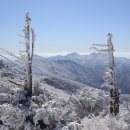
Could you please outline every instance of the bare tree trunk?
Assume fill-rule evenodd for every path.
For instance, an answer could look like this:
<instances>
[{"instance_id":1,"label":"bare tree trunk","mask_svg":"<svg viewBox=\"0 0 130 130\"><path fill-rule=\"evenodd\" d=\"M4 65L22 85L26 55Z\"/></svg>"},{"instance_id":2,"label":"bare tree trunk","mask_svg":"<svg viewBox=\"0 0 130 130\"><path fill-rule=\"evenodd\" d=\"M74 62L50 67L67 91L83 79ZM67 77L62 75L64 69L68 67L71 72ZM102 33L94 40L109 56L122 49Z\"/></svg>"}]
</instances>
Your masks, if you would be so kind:
<instances>
[{"instance_id":1,"label":"bare tree trunk","mask_svg":"<svg viewBox=\"0 0 130 130\"><path fill-rule=\"evenodd\" d=\"M30 28L30 22L31 20L29 16L29 13L26 14L25 30L25 40L26 46L27 60L27 69L26 67L27 75L27 90L28 94L27 94L28 96L32 96L32 63L33 59L34 47L35 35L33 29Z\"/></svg>"},{"instance_id":2,"label":"bare tree trunk","mask_svg":"<svg viewBox=\"0 0 130 130\"><path fill-rule=\"evenodd\" d=\"M28 72L28 96L32 96L32 64L30 62Z\"/></svg>"},{"instance_id":3,"label":"bare tree trunk","mask_svg":"<svg viewBox=\"0 0 130 130\"><path fill-rule=\"evenodd\" d=\"M119 94L118 87L116 79L116 74L115 65L113 51L114 53L113 45L111 39L112 39L112 35L110 34L108 34L108 39L107 43L109 51L108 50L109 56L108 55L109 60L108 65L109 63L109 68L111 71L111 76L112 80L111 80L110 84L112 88L110 90L110 100L111 98L110 103L110 113L116 115L119 113Z\"/></svg>"}]
</instances>

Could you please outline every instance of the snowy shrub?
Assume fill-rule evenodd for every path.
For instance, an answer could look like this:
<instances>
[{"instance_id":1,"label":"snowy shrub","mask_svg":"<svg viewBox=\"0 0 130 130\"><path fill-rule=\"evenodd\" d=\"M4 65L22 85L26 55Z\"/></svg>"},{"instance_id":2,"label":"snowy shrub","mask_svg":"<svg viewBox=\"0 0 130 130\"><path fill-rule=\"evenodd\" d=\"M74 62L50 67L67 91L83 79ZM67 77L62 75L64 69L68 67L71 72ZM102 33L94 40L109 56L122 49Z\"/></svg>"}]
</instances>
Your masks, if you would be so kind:
<instances>
[{"instance_id":1,"label":"snowy shrub","mask_svg":"<svg viewBox=\"0 0 130 130\"><path fill-rule=\"evenodd\" d=\"M8 83L8 85L4 85L4 82L2 81L0 81L0 93L7 93L11 91L11 87L13 87L13 85L11 86L10 84L10 87Z\"/></svg>"},{"instance_id":2,"label":"snowy shrub","mask_svg":"<svg viewBox=\"0 0 130 130\"><path fill-rule=\"evenodd\" d=\"M39 105L42 105L44 103L43 99L39 96L32 96L32 101L33 101Z\"/></svg>"},{"instance_id":3,"label":"snowy shrub","mask_svg":"<svg viewBox=\"0 0 130 130\"><path fill-rule=\"evenodd\" d=\"M62 120L62 112L55 108L47 108L43 107L45 108L41 108L36 111L36 114L33 118L35 125L36 127L36 125L40 125L41 128L52 128L56 127L56 124Z\"/></svg>"},{"instance_id":4,"label":"snowy shrub","mask_svg":"<svg viewBox=\"0 0 130 130\"><path fill-rule=\"evenodd\" d=\"M33 95L38 96L40 93L40 80L36 78L34 78L33 83L33 87L32 92L33 90Z\"/></svg>"},{"instance_id":5,"label":"snowy shrub","mask_svg":"<svg viewBox=\"0 0 130 130\"><path fill-rule=\"evenodd\" d=\"M44 99L42 100L48 101L54 99L55 99L55 95L51 92L50 92L46 89L44 88L43 90L41 87L41 93L38 95L40 96Z\"/></svg>"},{"instance_id":6,"label":"snowy shrub","mask_svg":"<svg viewBox=\"0 0 130 130\"><path fill-rule=\"evenodd\" d=\"M37 103L31 102L31 104L29 110L33 112L35 112L38 108L39 110L39 105L35 104Z\"/></svg>"},{"instance_id":7,"label":"snowy shrub","mask_svg":"<svg viewBox=\"0 0 130 130\"><path fill-rule=\"evenodd\" d=\"M0 96L0 104L7 103L15 105L17 105L19 101L18 94L14 94L8 93L9 94L1 93Z\"/></svg>"},{"instance_id":8,"label":"snowy shrub","mask_svg":"<svg viewBox=\"0 0 130 130\"><path fill-rule=\"evenodd\" d=\"M71 102L68 101L70 100L59 99L61 98L56 98L50 101L45 103L43 106L47 108L49 107L53 108L57 108L58 110L62 111L62 115L63 121L62 119L62 124L71 123L69 122L76 121L77 120L78 122L78 118L76 113L73 107Z\"/></svg>"},{"instance_id":9,"label":"snowy shrub","mask_svg":"<svg viewBox=\"0 0 130 130\"><path fill-rule=\"evenodd\" d=\"M40 85L40 80L35 79L34 84L33 84L33 96L37 96L37 98L39 98L39 99L42 98L43 102L46 102L55 98L55 95L53 93L50 92L45 88L45 86L44 87ZM38 96L40 96L38 97ZM35 98L36 99L36 97Z\"/></svg>"},{"instance_id":10,"label":"snowy shrub","mask_svg":"<svg viewBox=\"0 0 130 130\"><path fill-rule=\"evenodd\" d=\"M100 115L98 114L104 110L107 110L107 101L105 97L102 96L104 95L100 96L100 92L99 94L98 90L92 91L92 90L90 91L80 91L80 93L76 95L71 96L70 98L70 102L72 103L75 110L77 114L77 117L81 118L85 118L84 117L89 115L93 113L96 115Z\"/></svg>"},{"instance_id":11,"label":"snowy shrub","mask_svg":"<svg viewBox=\"0 0 130 130\"><path fill-rule=\"evenodd\" d=\"M2 125L1 127L0 125L0 130L9 130L9 127Z\"/></svg>"},{"instance_id":12,"label":"snowy shrub","mask_svg":"<svg viewBox=\"0 0 130 130\"><path fill-rule=\"evenodd\" d=\"M26 122L24 126L24 130L32 130L32 124L30 122Z\"/></svg>"},{"instance_id":13,"label":"snowy shrub","mask_svg":"<svg viewBox=\"0 0 130 130\"><path fill-rule=\"evenodd\" d=\"M4 126L2 126L4 130L5 129L9 128L12 129L19 130L23 125L25 120L25 116L21 110L12 106L13 105L6 104L2 104L4 105L0 105L0 120ZM5 128L3 127L6 126Z\"/></svg>"},{"instance_id":14,"label":"snowy shrub","mask_svg":"<svg viewBox=\"0 0 130 130\"><path fill-rule=\"evenodd\" d=\"M76 122L72 122L70 123L66 126L61 129L63 130L82 130L84 126L83 125Z\"/></svg>"},{"instance_id":15,"label":"snowy shrub","mask_svg":"<svg viewBox=\"0 0 130 130\"><path fill-rule=\"evenodd\" d=\"M128 127L127 123L121 118L111 117L108 115L104 117L100 116L95 117L91 118L91 119L87 117L83 119L82 123L85 125L83 126L85 126L83 130L129 130Z\"/></svg>"}]
</instances>

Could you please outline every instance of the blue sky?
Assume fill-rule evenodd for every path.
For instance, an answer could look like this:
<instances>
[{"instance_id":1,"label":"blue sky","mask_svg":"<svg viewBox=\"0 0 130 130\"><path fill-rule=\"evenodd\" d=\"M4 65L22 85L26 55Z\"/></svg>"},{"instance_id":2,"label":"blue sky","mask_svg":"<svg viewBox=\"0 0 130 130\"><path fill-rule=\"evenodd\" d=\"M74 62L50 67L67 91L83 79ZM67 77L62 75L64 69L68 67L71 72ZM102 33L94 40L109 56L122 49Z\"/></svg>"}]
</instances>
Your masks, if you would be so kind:
<instances>
[{"instance_id":1,"label":"blue sky","mask_svg":"<svg viewBox=\"0 0 130 130\"><path fill-rule=\"evenodd\" d=\"M130 51L130 8L130 0L0 0L0 47L17 53L22 46L18 42L23 40L15 34L23 34L22 30L24 26L24 18L26 12L30 12L32 19L32 25L36 32L37 37L36 38L36 53L41 54L67 53L71 52L88 53L92 43L106 43L106 39L107 39L106 35L110 32L114 35L113 40L116 52L121 55L128 55Z\"/></svg>"}]
</instances>

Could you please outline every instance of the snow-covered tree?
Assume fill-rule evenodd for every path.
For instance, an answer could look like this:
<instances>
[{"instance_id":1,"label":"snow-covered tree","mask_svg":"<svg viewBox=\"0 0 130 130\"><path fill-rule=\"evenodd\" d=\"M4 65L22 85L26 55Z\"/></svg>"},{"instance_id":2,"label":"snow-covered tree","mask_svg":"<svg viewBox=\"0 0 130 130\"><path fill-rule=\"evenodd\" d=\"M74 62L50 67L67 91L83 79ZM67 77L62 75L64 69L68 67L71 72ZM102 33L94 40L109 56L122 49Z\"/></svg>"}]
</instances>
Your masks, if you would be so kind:
<instances>
[{"instance_id":1,"label":"snow-covered tree","mask_svg":"<svg viewBox=\"0 0 130 130\"><path fill-rule=\"evenodd\" d=\"M26 62L26 67L27 81L27 91L29 96L32 96L32 65L34 50L35 35L35 33L33 29L32 29L30 24L31 18L29 17L29 13L27 13L26 16L25 27L25 31L24 29L25 33L25 38L24 36L25 41L26 51L25 50L26 54L26 60L25 58Z\"/></svg>"},{"instance_id":2,"label":"snow-covered tree","mask_svg":"<svg viewBox=\"0 0 130 130\"><path fill-rule=\"evenodd\" d=\"M94 45L93 49L97 50L99 52L103 52L107 53L108 57L108 68L106 70L104 78L105 82L104 85L109 87L110 89L110 113L114 115L117 115L119 112L119 94L117 82L116 78L116 74L115 65L114 56L113 54L114 50L112 40L112 34L109 33L107 36L108 36L107 44L92 44Z\"/></svg>"},{"instance_id":3,"label":"snow-covered tree","mask_svg":"<svg viewBox=\"0 0 130 130\"><path fill-rule=\"evenodd\" d=\"M0 56L9 60L11 60L6 57L10 56L17 59L17 61L15 61L15 64L18 64L20 68L19 71L20 73L24 74L24 77L22 82L22 84L20 80L20 84L17 79L17 81L12 79L6 78L7 82L13 83L13 84L24 87L24 91L25 89L27 93L26 95L28 96L32 96L32 83L33 85L32 76L32 66L34 51L35 36L35 32L34 31L31 27L30 20L31 22L31 18L29 17L29 13L26 13L25 26L24 32L24 36L20 35L18 36L22 36L20 37L24 38L24 42L20 42L20 43L24 44L25 48L25 50L24 51L20 51L20 53L21 57L16 56L16 55L11 52L8 51L1 48L0 49ZM17 74L17 77L21 77L22 76ZM8 70L7 70L5 71L10 71Z\"/></svg>"}]
</instances>

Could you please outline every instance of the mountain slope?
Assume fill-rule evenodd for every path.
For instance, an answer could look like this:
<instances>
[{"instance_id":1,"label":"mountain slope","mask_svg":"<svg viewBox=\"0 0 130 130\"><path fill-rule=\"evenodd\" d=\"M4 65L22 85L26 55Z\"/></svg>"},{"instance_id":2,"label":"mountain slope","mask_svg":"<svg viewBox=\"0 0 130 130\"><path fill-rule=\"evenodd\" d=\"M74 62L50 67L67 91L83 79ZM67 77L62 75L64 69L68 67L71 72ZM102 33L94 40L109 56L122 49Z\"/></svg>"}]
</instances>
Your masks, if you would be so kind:
<instances>
[{"instance_id":1,"label":"mountain slope","mask_svg":"<svg viewBox=\"0 0 130 130\"><path fill-rule=\"evenodd\" d=\"M104 75L105 70L107 66L107 57L103 54L97 53L93 53L89 55L81 55L76 53L72 53L64 56L55 56L47 58L42 57L37 55L34 56L33 67L33 72L36 76L37 75L45 77L48 76L57 77L61 77L65 79L69 79L83 84L97 88L100 88L100 87L104 81L103 80L102 76ZM117 79L119 87L122 91L122 93L130 93L130 59L124 58L115 58L116 68ZM105 89L106 88L101 88L103 89Z\"/></svg>"}]
</instances>

